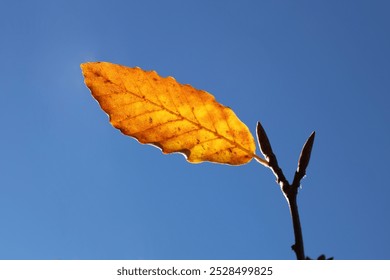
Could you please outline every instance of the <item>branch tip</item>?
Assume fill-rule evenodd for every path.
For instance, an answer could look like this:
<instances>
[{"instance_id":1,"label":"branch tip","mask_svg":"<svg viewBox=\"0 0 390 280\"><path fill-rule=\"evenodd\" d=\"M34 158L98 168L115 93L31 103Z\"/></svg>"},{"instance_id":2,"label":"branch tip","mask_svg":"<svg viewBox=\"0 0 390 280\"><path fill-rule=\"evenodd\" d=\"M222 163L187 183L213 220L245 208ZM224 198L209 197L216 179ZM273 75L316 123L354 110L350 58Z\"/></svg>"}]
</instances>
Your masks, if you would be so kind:
<instances>
[{"instance_id":1,"label":"branch tip","mask_svg":"<svg viewBox=\"0 0 390 280\"><path fill-rule=\"evenodd\" d=\"M260 149L260 150L264 157L268 160L272 157L273 153L271 145L266 133L263 127L259 121L257 124L257 136Z\"/></svg>"},{"instance_id":2,"label":"branch tip","mask_svg":"<svg viewBox=\"0 0 390 280\"><path fill-rule=\"evenodd\" d=\"M302 149L298 162L297 173L298 173L303 176L300 178L302 178L305 176L307 167L309 163L311 155L312 149L314 143L315 135L315 131L313 131L305 143Z\"/></svg>"}]
</instances>

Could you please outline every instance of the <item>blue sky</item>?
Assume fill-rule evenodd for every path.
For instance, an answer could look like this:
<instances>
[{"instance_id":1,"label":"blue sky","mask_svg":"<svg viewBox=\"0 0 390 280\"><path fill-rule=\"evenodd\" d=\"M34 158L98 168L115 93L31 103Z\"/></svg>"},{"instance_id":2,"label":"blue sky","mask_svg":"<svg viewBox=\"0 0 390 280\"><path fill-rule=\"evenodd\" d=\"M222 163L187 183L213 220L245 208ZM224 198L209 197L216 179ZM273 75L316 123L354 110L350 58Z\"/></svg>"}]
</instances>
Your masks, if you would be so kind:
<instances>
[{"instance_id":1,"label":"blue sky","mask_svg":"<svg viewBox=\"0 0 390 280\"><path fill-rule=\"evenodd\" d=\"M4 1L0 3L1 57L0 78L1 110L0 165L0 259L294 259L292 227L287 205L271 171L254 161L238 167L208 163L190 164L180 155L164 155L152 146L142 145L113 128L85 86L79 64L88 61L105 61L157 71L161 76L174 76L178 81L212 93L219 102L232 108L254 134L257 121L262 121L285 174L291 181L302 145L314 129L316 134L312 157L298 200L307 256L316 257L322 253L340 259L390 259L389 187L387 177L389 164L390 34L389 1L71 1L62 1Z\"/></svg>"}]
</instances>

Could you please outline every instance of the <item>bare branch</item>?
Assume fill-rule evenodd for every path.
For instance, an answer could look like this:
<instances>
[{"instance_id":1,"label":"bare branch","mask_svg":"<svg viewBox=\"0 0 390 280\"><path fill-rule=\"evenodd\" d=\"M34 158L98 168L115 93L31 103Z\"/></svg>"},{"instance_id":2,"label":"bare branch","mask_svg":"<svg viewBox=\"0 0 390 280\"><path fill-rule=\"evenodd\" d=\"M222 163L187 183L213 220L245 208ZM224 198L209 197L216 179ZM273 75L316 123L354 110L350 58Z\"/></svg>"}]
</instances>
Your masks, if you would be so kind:
<instances>
[{"instance_id":1,"label":"bare branch","mask_svg":"<svg viewBox=\"0 0 390 280\"><path fill-rule=\"evenodd\" d=\"M297 203L297 195L300 184L300 180L305 176L311 153L314 141L315 132L312 133L304 145L299 158L297 170L294 177L293 184L289 184L283 173L282 169L279 167L276 156L273 151L269 140L265 131L260 122L257 122L257 136L261 152L268 162L268 166L273 172L279 185L280 185L282 192L286 198L289 206L292 220L295 239L295 242L292 248L295 253L298 260L302 260L306 259L304 251L304 248L302 232Z\"/></svg>"}]
</instances>

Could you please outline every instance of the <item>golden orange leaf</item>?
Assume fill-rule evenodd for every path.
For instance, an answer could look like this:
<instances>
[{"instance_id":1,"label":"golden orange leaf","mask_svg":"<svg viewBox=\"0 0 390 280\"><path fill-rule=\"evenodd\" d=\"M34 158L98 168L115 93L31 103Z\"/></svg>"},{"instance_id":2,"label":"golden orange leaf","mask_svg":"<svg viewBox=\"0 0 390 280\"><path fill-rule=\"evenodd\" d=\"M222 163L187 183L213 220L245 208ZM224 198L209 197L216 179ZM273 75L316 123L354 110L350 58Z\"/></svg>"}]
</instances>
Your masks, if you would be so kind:
<instances>
[{"instance_id":1,"label":"golden orange leaf","mask_svg":"<svg viewBox=\"0 0 390 280\"><path fill-rule=\"evenodd\" d=\"M181 85L172 77L161 78L155 71L145 71L137 67L132 68L105 62L90 62L81 65L86 85L103 110L109 115L111 124L127 135L135 138L140 142L146 144L152 144L161 148L164 153L182 152L189 162L195 163L206 161L235 165L245 164L255 157L255 145L254 138L245 124L240 121L231 109L218 103L213 96L205 91L196 89L189 85Z\"/></svg>"}]
</instances>

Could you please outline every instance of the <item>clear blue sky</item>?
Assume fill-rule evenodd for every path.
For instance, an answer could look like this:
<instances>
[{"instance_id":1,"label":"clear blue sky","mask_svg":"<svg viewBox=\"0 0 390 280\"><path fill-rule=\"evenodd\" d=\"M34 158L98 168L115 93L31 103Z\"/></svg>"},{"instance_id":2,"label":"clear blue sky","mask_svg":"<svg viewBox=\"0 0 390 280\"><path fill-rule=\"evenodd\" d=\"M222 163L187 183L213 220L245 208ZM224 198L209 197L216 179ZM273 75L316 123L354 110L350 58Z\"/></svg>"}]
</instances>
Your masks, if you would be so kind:
<instances>
[{"instance_id":1,"label":"clear blue sky","mask_svg":"<svg viewBox=\"0 0 390 280\"><path fill-rule=\"evenodd\" d=\"M105 61L157 71L162 76L172 75L179 81L210 92L223 104L231 107L254 134L257 120L263 123L286 176L291 180L302 145L313 130L317 133L307 177L303 181L299 202L306 253L312 257L324 254L340 259L390 259L390 187L388 182L390 150L389 112L390 98L390 1L72 1L61 1L2 1L0 5L0 91L1 97L0 178L0 259L294 259L292 228L287 205L271 171L254 162L238 167L206 163L195 165L187 163L181 154L164 155L154 147L140 144L112 127L84 84L79 64L88 61Z\"/></svg>"}]
</instances>

